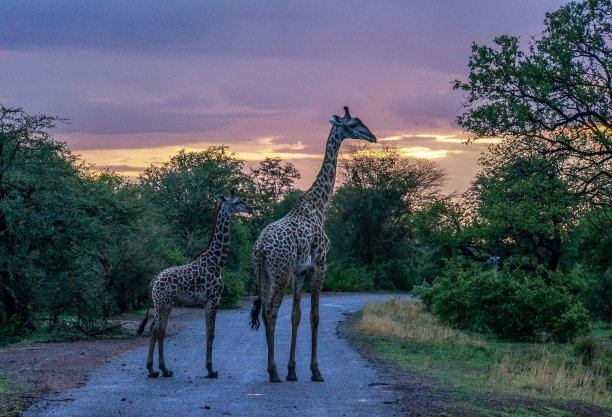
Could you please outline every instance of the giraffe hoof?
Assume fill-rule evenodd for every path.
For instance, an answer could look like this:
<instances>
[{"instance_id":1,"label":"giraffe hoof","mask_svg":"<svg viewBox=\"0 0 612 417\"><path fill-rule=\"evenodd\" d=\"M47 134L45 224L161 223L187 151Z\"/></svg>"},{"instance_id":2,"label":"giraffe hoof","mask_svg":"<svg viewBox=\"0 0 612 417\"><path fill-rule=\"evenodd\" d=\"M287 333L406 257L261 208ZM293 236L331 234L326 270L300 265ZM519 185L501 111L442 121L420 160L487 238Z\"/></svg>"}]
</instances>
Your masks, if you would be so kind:
<instances>
[{"instance_id":1,"label":"giraffe hoof","mask_svg":"<svg viewBox=\"0 0 612 417\"><path fill-rule=\"evenodd\" d=\"M207 378L218 378L218 373L217 371L213 372L209 371L209 372L206 377Z\"/></svg>"},{"instance_id":2,"label":"giraffe hoof","mask_svg":"<svg viewBox=\"0 0 612 417\"><path fill-rule=\"evenodd\" d=\"M280 383L281 381L281 380L276 370L272 372L269 372L269 381L275 383Z\"/></svg>"},{"instance_id":3,"label":"giraffe hoof","mask_svg":"<svg viewBox=\"0 0 612 417\"><path fill-rule=\"evenodd\" d=\"M291 365L293 366L288 366L288 372L286 378L287 381L296 381L298 380L297 375L295 371L295 365Z\"/></svg>"},{"instance_id":4,"label":"giraffe hoof","mask_svg":"<svg viewBox=\"0 0 612 417\"><path fill-rule=\"evenodd\" d=\"M313 373L311 379L312 381L317 382L323 382L324 380L321 375L319 371L317 370L318 371L313 371Z\"/></svg>"},{"instance_id":5,"label":"giraffe hoof","mask_svg":"<svg viewBox=\"0 0 612 417\"><path fill-rule=\"evenodd\" d=\"M171 377L173 376L173 372L171 370L163 369L162 372L162 376L165 377Z\"/></svg>"},{"instance_id":6,"label":"giraffe hoof","mask_svg":"<svg viewBox=\"0 0 612 417\"><path fill-rule=\"evenodd\" d=\"M151 372L148 374L148 378L158 378L159 376L159 372Z\"/></svg>"}]
</instances>

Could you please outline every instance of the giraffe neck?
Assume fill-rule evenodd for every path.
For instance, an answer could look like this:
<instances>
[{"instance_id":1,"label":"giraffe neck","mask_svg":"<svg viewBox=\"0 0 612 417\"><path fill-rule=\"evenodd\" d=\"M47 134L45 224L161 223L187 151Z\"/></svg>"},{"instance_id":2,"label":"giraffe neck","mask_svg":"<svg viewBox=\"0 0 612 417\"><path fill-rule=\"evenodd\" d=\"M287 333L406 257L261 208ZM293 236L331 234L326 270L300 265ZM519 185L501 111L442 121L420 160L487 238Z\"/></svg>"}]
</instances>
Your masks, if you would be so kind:
<instances>
[{"instance_id":1,"label":"giraffe neck","mask_svg":"<svg viewBox=\"0 0 612 417\"><path fill-rule=\"evenodd\" d=\"M210 265L214 266L221 270L223 266L229 250L230 222L230 218L231 214L229 208L227 208L225 204L221 204L218 210L214 227L212 231L208 248L199 255L198 260L203 261L206 257Z\"/></svg>"},{"instance_id":2,"label":"giraffe neck","mask_svg":"<svg viewBox=\"0 0 612 417\"><path fill-rule=\"evenodd\" d=\"M331 130L327 141L324 159L320 170L314 182L310 188L305 194L304 198L320 217L323 218L332 196L335 182L337 161L339 149L343 139L343 128L335 124Z\"/></svg>"}]
</instances>

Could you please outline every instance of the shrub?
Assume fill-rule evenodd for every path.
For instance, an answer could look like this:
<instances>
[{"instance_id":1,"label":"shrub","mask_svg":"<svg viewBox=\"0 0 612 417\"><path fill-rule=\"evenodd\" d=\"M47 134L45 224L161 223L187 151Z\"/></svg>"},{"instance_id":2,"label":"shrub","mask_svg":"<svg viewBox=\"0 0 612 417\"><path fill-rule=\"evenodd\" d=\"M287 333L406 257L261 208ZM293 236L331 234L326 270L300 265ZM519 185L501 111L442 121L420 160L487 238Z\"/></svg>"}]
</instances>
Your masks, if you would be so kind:
<instances>
[{"instance_id":1,"label":"shrub","mask_svg":"<svg viewBox=\"0 0 612 417\"><path fill-rule=\"evenodd\" d=\"M589 293L588 301L589 309L596 318L609 322L612 321L612 268L608 268L606 271L598 275Z\"/></svg>"},{"instance_id":2,"label":"shrub","mask_svg":"<svg viewBox=\"0 0 612 417\"><path fill-rule=\"evenodd\" d=\"M573 339L577 335L585 334L590 328L590 323L591 319L588 311L581 302L577 302L568 306L568 307L558 319L552 321L551 331L553 339L560 342L567 342Z\"/></svg>"},{"instance_id":3,"label":"shrub","mask_svg":"<svg viewBox=\"0 0 612 417\"><path fill-rule=\"evenodd\" d=\"M410 291L417 282L418 273L415 269L417 268L412 268L408 261L394 259L378 264L372 265L375 286L377 289L394 290Z\"/></svg>"},{"instance_id":4,"label":"shrub","mask_svg":"<svg viewBox=\"0 0 612 417\"><path fill-rule=\"evenodd\" d=\"M352 266L348 267L341 264L334 264L329 266L323 285L323 289L326 291L339 292L347 292L351 291L360 292L372 291L374 288L374 280L368 272L365 267Z\"/></svg>"},{"instance_id":5,"label":"shrub","mask_svg":"<svg viewBox=\"0 0 612 417\"><path fill-rule=\"evenodd\" d=\"M419 293L428 309L445 322L462 329L494 334L505 339L516 340L532 339L539 333L544 332L559 341L567 341L589 330L589 315L581 300L588 285L588 276L580 270L575 270L565 274L558 272L509 270L505 269L498 272L483 268L478 264L460 266L456 261L448 261L445 270L445 275L436 280L432 286L419 288Z\"/></svg>"},{"instance_id":6,"label":"shrub","mask_svg":"<svg viewBox=\"0 0 612 417\"><path fill-rule=\"evenodd\" d=\"M597 355L598 351L601 349L596 341L593 337L589 336L585 336L577 339L574 343L573 347L573 351L574 355L582 361L586 365L590 365L593 361Z\"/></svg>"},{"instance_id":7,"label":"shrub","mask_svg":"<svg viewBox=\"0 0 612 417\"><path fill-rule=\"evenodd\" d=\"M241 274L237 272L224 270L222 274L222 278L224 282L224 287L219 306L222 309L231 309L236 307L237 303L245 294L245 285L246 279Z\"/></svg>"}]
</instances>

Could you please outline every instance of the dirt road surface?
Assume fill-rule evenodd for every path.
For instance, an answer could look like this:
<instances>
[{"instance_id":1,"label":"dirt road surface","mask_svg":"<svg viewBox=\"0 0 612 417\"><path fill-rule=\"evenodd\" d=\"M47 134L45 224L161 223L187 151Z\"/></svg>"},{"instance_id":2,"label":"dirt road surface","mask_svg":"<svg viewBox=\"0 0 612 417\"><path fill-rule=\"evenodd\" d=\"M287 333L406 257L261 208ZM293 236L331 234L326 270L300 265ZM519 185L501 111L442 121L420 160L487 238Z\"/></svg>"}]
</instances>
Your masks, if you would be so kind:
<instances>
[{"instance_id":1,"label":"dirt road surface","mask_svg":"<svg viewBox=\"0 0 612 417\"><path fill-rule=\"evenodd\" d=\"M256 333L248 328L250 305L236 310L220 311L217 316L217 328L213 354L213 366L219 373L218 379L206 379L204 318L196 319L183 330L168 337L165 344L166 364L175 373L172 378L149 379L145 368L146 348L137 349L121 355L90 373L85 386L62 392L30 407L23 415L27 417L40 416L146 416L150 415L199 416L391 416L400 415L393 404L398 394L387 387L387 376L380 374L342 339L337 334L337 325L347 315L360 309L368 301L382 302L397 297L393 295L326 295L321 299L319 334L319 365L325 381L320 383L310 381L310 353L309 296L302 299L302 315L296 355L298 382L269 383L266 368L267 352L263 327ZM290 322L291 298L286 298L282 304L276 328L276 361L281 377L285 376L289 350L291 326Z\"/></svg>"}]
</instances>

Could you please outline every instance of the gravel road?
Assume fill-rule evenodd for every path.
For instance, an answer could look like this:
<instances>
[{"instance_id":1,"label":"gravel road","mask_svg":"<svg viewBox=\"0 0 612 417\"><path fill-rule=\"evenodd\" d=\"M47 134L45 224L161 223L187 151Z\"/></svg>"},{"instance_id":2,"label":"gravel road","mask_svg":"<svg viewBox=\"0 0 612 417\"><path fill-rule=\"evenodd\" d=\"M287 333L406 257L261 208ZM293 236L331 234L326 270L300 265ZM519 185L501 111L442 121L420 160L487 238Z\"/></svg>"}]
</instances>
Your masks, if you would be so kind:
<instances>
[{"instance_id":1,"label":"gravel road","mask_svg":"<svg viewBox=\"0 0 612 417\"><path fill-rule=\"evenodd\" d=\"M84 387L63 392L41 403L35 404L24 413L24 417L41 416L140 416L161 415L184 416L389 416L398 415L392 404L397 393L385 388L385 375L379 375L347 342L336 335L337 324L345 315L358 310L368 301L381 302L397 297L393 295L324 295L321 300L319 334L319 365L325 381L320 383L310 381L309 359L310 355L309 295L302 298L302 322L300 326L296 357L298 382L269 383L266 368L267 352L263 327L257 332L251 331L248 326L250 305L237 310L218 312L213 354L213 366L219 373L219 379L205 379L205 326L203 316L179 333L168 338L165 343L166 365L175 372L172 378L148 379L145 367L146 349L138 349L119 356L90 374ZM291 326L290 321L291 299L286 297L281 307L276 328L276 357L280 375L284 379L289 351Z\"/></svg>"}]
</instances>

